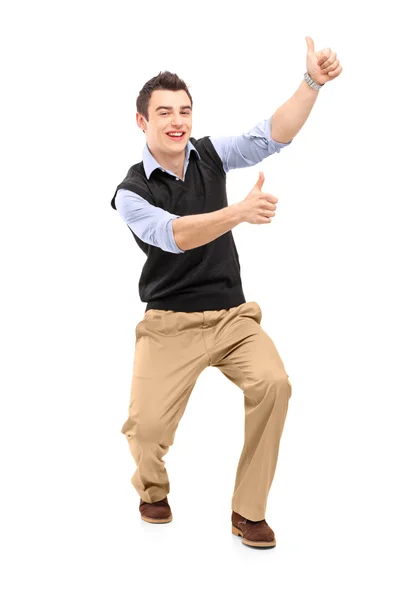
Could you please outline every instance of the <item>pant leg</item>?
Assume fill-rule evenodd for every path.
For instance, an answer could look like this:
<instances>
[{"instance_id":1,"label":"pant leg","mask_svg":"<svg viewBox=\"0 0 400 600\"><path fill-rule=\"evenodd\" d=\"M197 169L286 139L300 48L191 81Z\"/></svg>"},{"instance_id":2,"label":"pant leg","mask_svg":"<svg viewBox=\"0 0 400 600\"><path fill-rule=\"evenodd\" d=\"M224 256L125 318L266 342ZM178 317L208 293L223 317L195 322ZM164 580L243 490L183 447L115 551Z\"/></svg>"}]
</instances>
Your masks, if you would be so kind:
<instances>
[{"instance_id":1,"label":"pant leg","mask_svg":"<svg viewBox=\"0 0 400 600\"><path fill-rule=\"evenodd\" d=\"M121 430L126 437L132 455L137 467L131 480L140 497L147 502L153 502L163 499L170 491L169 480L163 458L174 441L175 433L197 379L209 362L201 333L202 313L186 313L153 309L146 312L144 318L136 327L136 341L128 417Z\"/></svg>"},{"instance_id":2,"label":"pant leg","mask_svg":"<svg viewBox=\"0 0 400 600\"><path fill-rule=\"evenodd\" d=\"M234 310L229 323L220 333L214 344L214 356L219 358L213 365L218 367L224 375L244 391L245 428L243 449L238 464L231 509L252 521L265 519L267 499L276 468L280 441L291 395L292 388L282 361L272 340L260 326L262 314L259 305L254 302L247 302Z\"/></svg>"}]
</instances>

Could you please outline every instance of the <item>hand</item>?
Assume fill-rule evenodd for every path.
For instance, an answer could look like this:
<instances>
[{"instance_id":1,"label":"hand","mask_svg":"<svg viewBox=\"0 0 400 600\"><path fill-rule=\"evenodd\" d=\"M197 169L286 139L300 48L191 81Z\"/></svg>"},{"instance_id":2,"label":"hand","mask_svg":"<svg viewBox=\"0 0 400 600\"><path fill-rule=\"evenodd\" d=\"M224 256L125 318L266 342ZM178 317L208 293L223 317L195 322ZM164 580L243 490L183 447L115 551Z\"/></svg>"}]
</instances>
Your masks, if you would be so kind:
<instances>
[{"instance_id":1,"label":"hand","mask_svg":"<svg viewBox=\"0 0 400 600\"><path fill-rule=\"evenodd\" d=\"M318 52L314 52L314 41L308 36L306 37L307 47L307 70L310 76L317 84L321 85L339 76L343 69L336 57L336 52L333 52L330 48L326 48Z\"/></svg>"},{"instance_id":2,"label":"hand","mask_svg":"<svg viewBox=\"0 0 400 600\"><path fill-rule=\"evenodd\" d=\"M275 214L276 204L279 200L270 194L263 192L261 189L265 179L263 172L259 172L259 177L255 185L245 199L238 203L240 206L242 218L243 221L253 224L259 224L270 223L272 218Z\"/></svg>"}]
</instances>

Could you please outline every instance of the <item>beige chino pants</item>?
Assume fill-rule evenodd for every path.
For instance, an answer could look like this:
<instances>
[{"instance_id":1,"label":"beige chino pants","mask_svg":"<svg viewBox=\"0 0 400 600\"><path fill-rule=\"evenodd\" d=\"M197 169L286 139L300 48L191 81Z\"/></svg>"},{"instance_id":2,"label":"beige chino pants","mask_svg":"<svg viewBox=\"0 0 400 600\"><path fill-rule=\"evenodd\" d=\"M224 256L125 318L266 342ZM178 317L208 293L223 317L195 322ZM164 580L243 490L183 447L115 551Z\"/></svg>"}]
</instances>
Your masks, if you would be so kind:
<instances>
[{"instance_id":1,"label":"beige chino pants","mask_svg":"<svg viewBox=\"0 0 400 600\"><path fill-rule=\"evenodd\" d=\"M170 491L169 481L163 458L174 441L175 433L197 379L207 366L217 366L225 376L243 391L245 416L244 443L238 465L231 508L249 520L257 521L265 518L267 499L276 468L279 446L292 389L283 363L273 342L260 325L262 314L260 306L255 302L247 302L229 309L198 312L180 312L169 310L149 309L136 327L136 342L128 417L121 430L126 437L137 468L131 480L140 497L148 503L163 499Z\"/></svg>"}]
</instances>

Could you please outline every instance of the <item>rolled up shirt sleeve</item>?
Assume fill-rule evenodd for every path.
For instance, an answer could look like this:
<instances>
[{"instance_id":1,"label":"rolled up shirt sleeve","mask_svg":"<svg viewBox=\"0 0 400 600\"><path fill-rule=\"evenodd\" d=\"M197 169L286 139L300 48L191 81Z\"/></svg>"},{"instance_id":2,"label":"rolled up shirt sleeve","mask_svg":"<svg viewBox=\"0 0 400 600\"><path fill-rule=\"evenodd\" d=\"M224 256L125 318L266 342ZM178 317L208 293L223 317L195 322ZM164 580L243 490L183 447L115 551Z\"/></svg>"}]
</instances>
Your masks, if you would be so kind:
<instances>
[{"instance_id":1,"label":"rolled up shirt sleeve","mask_svg":"<svg viewBox=\"0 0 400 600\"><path fill-rule=\"evenodd\" d=\"M213 144L222 161L225 173L232 169L248 167L255 165L272 154L279 153L281 149L291 144L293 139L286 143L279 142L271 138L270 127L271 129L271 118L259 122L246 133L236 136L214 137L210 135L210 140Z\"/></svg>"},{"instance_id":2,"label":"rolled up shirt sleeve","mask_svg":"<svg viewBox=\"0 0 400 600\"><path fill-rule=\"evenodd\" d=\"M180 249L176 244L172 227L173 220L180 217L180 215L176 215L158 207L152 205L139 195L126 189L119 189L116 195L115 202L116 209L122 218L139 239L146 243L158 247L167 252L176 253L182 253L186 251Z\"/></svg>"}]
</instances>

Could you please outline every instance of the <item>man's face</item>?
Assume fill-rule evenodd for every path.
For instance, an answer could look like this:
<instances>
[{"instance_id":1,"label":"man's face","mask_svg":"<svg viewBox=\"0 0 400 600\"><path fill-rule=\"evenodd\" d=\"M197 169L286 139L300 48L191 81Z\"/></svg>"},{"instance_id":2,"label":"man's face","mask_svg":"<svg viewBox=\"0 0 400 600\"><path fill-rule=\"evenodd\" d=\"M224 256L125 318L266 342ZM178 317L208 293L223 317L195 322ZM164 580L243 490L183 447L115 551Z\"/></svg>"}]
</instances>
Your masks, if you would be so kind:
<instances>
[{"instance_id":1,"label":"man's face","mask_svg":"<svg viewBox=\"0 0 400 600\"><path fill-rule=\"evenodd\" d=\"M152 92L149 103L149 119L148 123L140 113L136 114L137 123L141 129L145 129L147 143L152 150L156 149L171 154L180 154L185 148L191 135L192 125L192 112L190 99L184 90L175 91L163 90L156 90ZM167 134L172 131L177 132L182 132L184 136L176 137L172 137Z\"/></svg>"}]
</instances>

